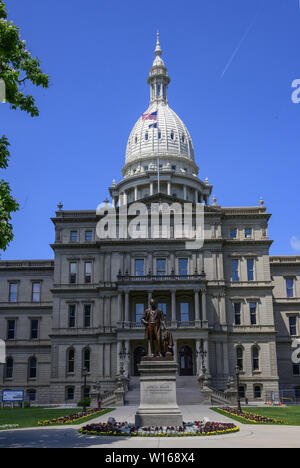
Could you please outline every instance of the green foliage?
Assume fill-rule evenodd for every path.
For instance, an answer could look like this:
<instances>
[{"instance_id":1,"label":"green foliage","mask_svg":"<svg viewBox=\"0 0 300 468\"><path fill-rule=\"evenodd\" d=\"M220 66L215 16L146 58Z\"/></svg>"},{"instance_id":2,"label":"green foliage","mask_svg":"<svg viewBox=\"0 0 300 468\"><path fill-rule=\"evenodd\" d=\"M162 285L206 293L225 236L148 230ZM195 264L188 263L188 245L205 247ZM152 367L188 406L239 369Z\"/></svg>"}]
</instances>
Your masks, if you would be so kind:
<instances>
[{"instance_id":1,"label":"green foliage","mask_svg":"<svg viewBox=\"0 0 300 468\"><path fill-rule=\"evenodd\" d=\"M13 22L7 20L6 4L0 0L0 80L4 81L5 85L5 100L14 110L19 109L26 112L33 117L40 115L32 95L23 93L26 84L48 88L49 84L49 76L43 73L40 67L40 62L38 58L33 58L30 53L26 48L26 43L20 37L19 28L13 24ZM10 241L13 239L12 226L10 222L12 213L18 210L19 206L15 199L12 198L11 191L9 184L3 180L0 180L0 250L5 250ZM9 143L6 137L2 136L0 139L0 170L6 169L8 165L9 153L8 149Z\"/></svg>"}]
</instances>

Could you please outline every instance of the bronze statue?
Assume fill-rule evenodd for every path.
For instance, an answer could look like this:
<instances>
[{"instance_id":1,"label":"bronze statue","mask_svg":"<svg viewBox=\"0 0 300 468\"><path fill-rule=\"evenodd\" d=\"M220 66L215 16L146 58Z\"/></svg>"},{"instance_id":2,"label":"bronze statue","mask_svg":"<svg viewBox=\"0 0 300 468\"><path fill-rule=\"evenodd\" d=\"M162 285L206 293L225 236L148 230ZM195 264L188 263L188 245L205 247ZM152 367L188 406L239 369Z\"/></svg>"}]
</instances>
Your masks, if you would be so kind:
<instances>
[{"instance_id":1,"label":"bronze statue","mask_svg":"<svg viewBox=\"0 0 300 468\"><path fill-rule=\"evenodd\" d=\"M150 301L150 307L145 311L141 321L145 326L145 339L150 342L151 357L155 357L155 346L154 342L156 342L158 356L162 357L163 356L162 352L170 354L170 349L168 348L173 345L173 342L171 334L167 329L165 317L162 311L157 308L155 300L152 298ZM166 341L167 340L163 341L162 336L162 331L165 337L168 337L170 343L172 343L169 347Z\"/></svg>"}]
</instances>

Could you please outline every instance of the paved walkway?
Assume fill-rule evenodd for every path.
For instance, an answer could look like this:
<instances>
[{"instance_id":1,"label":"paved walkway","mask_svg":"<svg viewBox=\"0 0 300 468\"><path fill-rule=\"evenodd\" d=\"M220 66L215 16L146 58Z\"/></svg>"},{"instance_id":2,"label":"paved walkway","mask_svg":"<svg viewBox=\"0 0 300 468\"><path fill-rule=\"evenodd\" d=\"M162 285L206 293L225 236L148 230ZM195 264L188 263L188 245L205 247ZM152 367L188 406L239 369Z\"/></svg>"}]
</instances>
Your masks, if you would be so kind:
<instances>
[{"instance_id":1,"label":"paved walkway","mask_svg":"<svg viewBox=\"0 0 300 468\"><path fill-rule=\"evenodd\" d=\"M125 448L173 448L177 450L181 448L281 448L300 448L300 426L289 426L247 425L236 422L240 427L240 432L221 436L186 438L142 438L136 437L132 438L118 437L90 436L80 435L78 431L80 425L76 426L30 429L24 429L5 431L0 431L0 448L7 447L15 448L22 447L46 447L50 448L59 447L71 447L108 448L112 449ZM235 422L231 419L212 411L206 406L181 406L184 421L192 421L206 417L212 421L227 422ZM138 406L124 406L93 420L93 422L105 421L111 416L120 421L134 422L134 415Z\"/></svg>"}]
</instances>

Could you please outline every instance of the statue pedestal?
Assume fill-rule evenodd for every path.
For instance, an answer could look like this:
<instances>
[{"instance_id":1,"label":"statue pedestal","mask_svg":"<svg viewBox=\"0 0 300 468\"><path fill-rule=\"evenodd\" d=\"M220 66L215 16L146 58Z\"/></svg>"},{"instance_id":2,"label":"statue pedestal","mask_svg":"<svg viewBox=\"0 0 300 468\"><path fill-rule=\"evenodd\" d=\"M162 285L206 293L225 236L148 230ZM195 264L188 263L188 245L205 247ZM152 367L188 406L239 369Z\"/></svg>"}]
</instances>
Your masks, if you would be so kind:
<instances>
[{"instance_id":1,"label":"statue pedestal","mask_svg":"<svg viewBox=\"0 0 300 468\"><path fill-rule=\"evenodd\" d=\"M140 373L140 405L135 416L135 424L140 427L147 426L175 426L182 425L183 420L181 412L177 404L176 393L176 374L178 365L174 362L173 357L167 358L154 358L144 357L138 368Z\"/></svg>"}]
</instances>

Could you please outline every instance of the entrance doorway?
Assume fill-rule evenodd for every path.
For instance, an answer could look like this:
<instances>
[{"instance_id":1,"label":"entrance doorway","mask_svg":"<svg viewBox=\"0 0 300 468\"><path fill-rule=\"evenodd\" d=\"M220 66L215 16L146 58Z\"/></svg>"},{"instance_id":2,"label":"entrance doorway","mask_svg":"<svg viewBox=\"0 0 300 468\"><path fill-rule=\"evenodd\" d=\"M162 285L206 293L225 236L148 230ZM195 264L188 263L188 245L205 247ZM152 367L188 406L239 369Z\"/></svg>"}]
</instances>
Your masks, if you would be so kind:
<instances>
[{"instance_id":1,"label":"entrance doorway","mask_svg":"<svg viewBox=\"0 0 300 468\"><path fill-rule=\"evenodd\" d=\"M182 346L180 349L180 354L179 352L180 358L180 375L193 375L193 357L191 348L188 346Z\"/></svg>"},{"instance_id":2,"label":"entrance doorway","mask_svg":"<svg viewBox=\"0 0 300 468\"><path fill-rule=\"evenodd\" d=\"M140 346L134 349L134 376L138 376L139 375L138 366L143 356L144 356L147 354L144 347Z\"/></svg>"}]
</instances>

